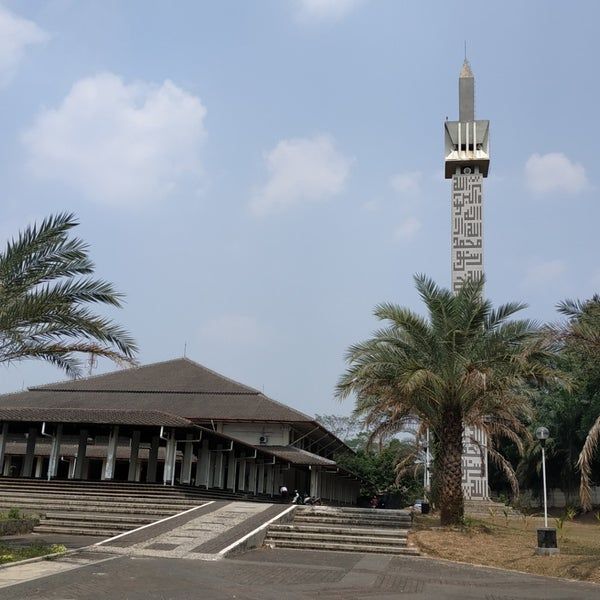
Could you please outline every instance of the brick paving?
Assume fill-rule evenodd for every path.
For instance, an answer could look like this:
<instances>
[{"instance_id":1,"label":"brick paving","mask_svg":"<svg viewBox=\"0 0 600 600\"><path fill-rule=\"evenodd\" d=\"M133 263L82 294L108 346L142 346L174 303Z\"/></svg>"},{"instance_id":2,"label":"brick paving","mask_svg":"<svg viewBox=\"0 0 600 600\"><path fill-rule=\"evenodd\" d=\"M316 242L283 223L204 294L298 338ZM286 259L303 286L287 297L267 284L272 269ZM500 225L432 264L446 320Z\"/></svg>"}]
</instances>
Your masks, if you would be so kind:
<instances>
[{"instance_id":1,"label":"brick paving","mask_svg":"<svg viewBox=\"0 0 600 600\"><path fill-rule=\"evenodd\" d=\"M196 553L215 554L254 530L267 521L283 512L289 507L285 505L272 505L265 510L247 519L238 525L228 529L218 536L194 548L192 552Z\"/></svg>"},{"instance_id":2,"label":"brick paving","mask_svg":"<svg viewBox=\"0 0 600 600\"><path fill-rule=\"evenodd\" d=\"M0 589L0 600L95 600L99 598L111 600L188 600L200 598L210 600L279 600L283 599L354 600L428 599L453 600L596 600L600 597L600 586L475 567L424 558L361 554L351 555L339 553L262 549L251 551L240 557L213 562L179 559L118 557L100 562L84 563L48 576Z\"/></svg>"},{"instance_id":3,"label":"brick paving","mask_svg":"<svg viewBox=\"0 0 600 600\"><path fill-rule=\"evenodd\" d=\"M124 536L115 540L108 540L95 548L99 552L152 557L215 560L221 558L218 553L223 549L272 517L285 510L286 506L237 501L215 503L197 509L175 518Z\"/></svg>"},{"instance_id":4,"label":"brick paving","mask_svg":"<svg viewBox=\"0 0 600 600\"><path fill-rule=\"evenodd\" d=\"M127 548L148 541L186 524L193 520L206 515L223 508L231 503L228 501L214 501L203 505L182 515L177 516L173 518L130 533L125 536L103 545L118 548Z\"/></svg>"}]
</instances>

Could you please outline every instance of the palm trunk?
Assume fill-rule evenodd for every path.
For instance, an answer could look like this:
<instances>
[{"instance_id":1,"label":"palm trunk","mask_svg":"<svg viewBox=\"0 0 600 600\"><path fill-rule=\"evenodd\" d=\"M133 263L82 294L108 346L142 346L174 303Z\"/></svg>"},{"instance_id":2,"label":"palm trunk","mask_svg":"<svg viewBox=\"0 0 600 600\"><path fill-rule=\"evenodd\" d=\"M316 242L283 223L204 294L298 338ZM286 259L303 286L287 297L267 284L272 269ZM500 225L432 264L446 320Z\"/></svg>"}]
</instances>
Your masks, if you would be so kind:
<instances>
[{"instance_id":1,"label":"palm trunk","mask_svg":"<svg viewBox=\"0 0 600 600\"><path fill-rule=\"evenodd\" d=\"M464 501L462 487L462 444L463 428L462 419L459 411L447 410L444 416L443 426L440 437L439 458L440 495L439 499L441 511L441 526L462 524L464 515Z\"/></svg>"}]
</instances>

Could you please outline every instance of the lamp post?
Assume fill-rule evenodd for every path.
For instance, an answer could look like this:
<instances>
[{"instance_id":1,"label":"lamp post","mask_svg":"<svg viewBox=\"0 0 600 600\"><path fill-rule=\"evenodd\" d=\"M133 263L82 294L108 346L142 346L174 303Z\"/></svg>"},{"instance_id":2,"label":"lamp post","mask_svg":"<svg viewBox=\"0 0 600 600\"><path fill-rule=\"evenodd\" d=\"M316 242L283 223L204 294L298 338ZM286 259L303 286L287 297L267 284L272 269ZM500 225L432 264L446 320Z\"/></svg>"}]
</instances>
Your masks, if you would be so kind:
<instances>
[{"instance_id":1,"label":"lamp post","mask_svg":"<svg viewBox=\"0 0 600 600\"><path fill-rule=\"evenodd\" d=\"M544 528L537 528L537 534L538 546L535 553L545 555L558 554L559 550L557 546L557 542L556 529L548 527L547 494L545 455L545 445L546 441L549 437L549 430L545 427L540 427L536 429L535 434L540 443L542 452L542 468L543 490L544 514Z\"/></svg>"},{"instance_id":2,"label":"lamp post","mask_svg":"<svg viewBox=\"0 0 600 600\"><path fill-rule=\"evenodd\" d=\"M426 441L424 445L425 451L424 477L423 481L424 495L421 505L421 514L428 514L430 509L430 459L430 431L427 427L426 437Z\"/></svg>"}]
</instances>

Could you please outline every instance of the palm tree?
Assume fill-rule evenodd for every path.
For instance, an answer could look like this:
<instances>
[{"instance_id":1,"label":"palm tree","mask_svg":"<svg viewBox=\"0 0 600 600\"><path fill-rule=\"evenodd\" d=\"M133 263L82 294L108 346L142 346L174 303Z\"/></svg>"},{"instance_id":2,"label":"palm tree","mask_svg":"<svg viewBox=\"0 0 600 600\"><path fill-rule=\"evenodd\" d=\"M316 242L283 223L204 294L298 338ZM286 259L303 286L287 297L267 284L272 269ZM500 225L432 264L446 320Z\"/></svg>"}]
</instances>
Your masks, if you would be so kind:
<instances>
[{"instance_id":1,"label":"palm tree","mask_svg":"<svg viewBox=\"0 0 600 600\"><path fill-rule=\"evenodd\" d=\"M91 305L122 306L122 297L110 283L92 278L94 266L88 255L88 246L80 239L69 236L70 230L78 224L72 214L60 214L46 219L39 225L30 226L9 242L0 254L0 363L8 364L32 358L45 360L64 370L69 376L78 376L81 370L81 363L77 355L81 353L108 358L118 363L131 363L137 350L136 344L127 332L108 318L94 314Z\"/></svg>"},{"instance_id":2,"label":"palm tree","mask_svg":"<svg viewBox=\"0 0 600 600\"><path fill-rule=\"evenodd\" d=\"M558 311L568 317L567 322L560 326L554 326L552 330L555 335L563 344L564 350L584 369L583 378L594 381L592 386L597 392L600 381L600 362L598 358L600 351L600 295L596 294L589 300L583 302L567 300L558 305ZM578 459L577 466L581 472L580 487L580 498L583 510L588 511L592 509L591 481L593 460L600 441L600 414L588 432L581 452Z\"/></svg>"},{"instance_id":3,"label":"palm tree","mask_svg":"<svg viewBox=\"0 0 600 600\"><path fill-rule=\"evenodd\" d=\"M381 304L375 310L375 316L388 324L374 333L372 338L349 348L346 359L349 366L338 382L337 394L340 399L356 394L356 412L364 416L372 429L370 438L393 434L416 422L423 428L429 428L434 438L434 483L438 489L442 525L453 525L462 522L464 511L462 484L462 461L464 425L482 428L488 437L487 446L482 448L510 477L513 485L517 485L511 466L495 449L495 440L502 437L511 440L522 450L522 438L529 435L523 421L529 413L531 384L544 381L555 375L551 365L553 353L533 322L509 319L525 306L519 303L508 303L494 310L490 302L482 299L483 281L466 283L456 295L449 290L440 288L429 278L418 274L415 279L418 292L427 309L427 318L394 304Z\"/></svg>"}]
</instances>

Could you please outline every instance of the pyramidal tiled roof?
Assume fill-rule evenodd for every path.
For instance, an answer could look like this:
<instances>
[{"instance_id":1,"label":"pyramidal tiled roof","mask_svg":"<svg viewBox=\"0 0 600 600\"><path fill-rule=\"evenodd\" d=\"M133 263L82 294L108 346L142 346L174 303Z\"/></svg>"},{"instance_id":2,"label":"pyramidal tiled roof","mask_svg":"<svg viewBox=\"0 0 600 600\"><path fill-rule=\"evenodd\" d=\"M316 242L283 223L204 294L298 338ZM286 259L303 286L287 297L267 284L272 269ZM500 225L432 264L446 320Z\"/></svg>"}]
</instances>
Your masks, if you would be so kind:
<instances>
[{"instance_id":1,"label":"pyramidal tiled roof","mask_svg":"<svg viewBox=\"0 0 600 600\"><path fill-rule=\"evenodd\" d=\"M272 399L253 388L239 383L186 358L180 358L76 380L70 380L31 388L23 392L0 395L0 408L91 408L109 410L121 409L162 411L196 421L218 420L302 422L314 422L311 417Z\"/></svg>"}]
</instances>

